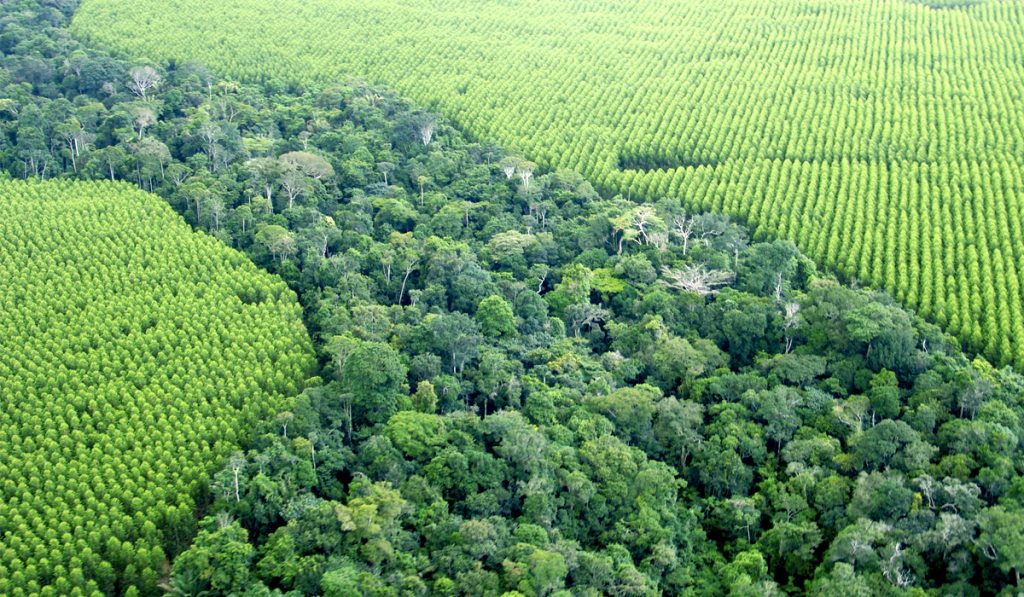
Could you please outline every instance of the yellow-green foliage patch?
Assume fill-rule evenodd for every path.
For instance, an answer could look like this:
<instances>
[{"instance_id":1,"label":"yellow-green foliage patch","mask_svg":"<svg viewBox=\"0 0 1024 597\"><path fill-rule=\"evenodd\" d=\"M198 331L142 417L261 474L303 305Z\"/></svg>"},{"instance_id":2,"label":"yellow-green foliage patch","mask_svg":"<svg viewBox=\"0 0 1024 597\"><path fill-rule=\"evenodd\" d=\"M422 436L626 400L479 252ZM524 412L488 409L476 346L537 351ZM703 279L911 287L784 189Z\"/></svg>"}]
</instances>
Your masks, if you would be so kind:
<instances>
[{"instance_id":1,"label":"yellow-green foliage patch","mask_svg":"<svg viewBox=\"0 0 1024 597\"><path fill-rule=\"evenodd\" d=\"M692 208L720 210L744 218L763 236L789 237L820 263L887 290L1000 363L1024 364L1022 185L1024 131L1024 3L1016 1L820 0L523 0L380 0L84 0L74 26L76 33L144 60L199 59L230 77L264 81L325 83L358 76L386 83L420 101L437 106L476 136L497 140L543 165L575 168L605 187L639 198L680 197Z\"/></svg>"},{"instance_id":2,"label":"yellow-green foliage patch","mask_svg":"<svg viewBox=\"0 0 1024 597\"><path fill-rule=\"evenodd\" d=\"M164 546L192 528L193 492L207 482L209 472L256 423L297 393L312 364L311 346L295 296L282 281L259 269L242 255L204 234L196 233L160 199L123 184L59 182L0 182L0 594L112 592L133 584L152 590L164 570Z\"/></svg>"}]
</instances>

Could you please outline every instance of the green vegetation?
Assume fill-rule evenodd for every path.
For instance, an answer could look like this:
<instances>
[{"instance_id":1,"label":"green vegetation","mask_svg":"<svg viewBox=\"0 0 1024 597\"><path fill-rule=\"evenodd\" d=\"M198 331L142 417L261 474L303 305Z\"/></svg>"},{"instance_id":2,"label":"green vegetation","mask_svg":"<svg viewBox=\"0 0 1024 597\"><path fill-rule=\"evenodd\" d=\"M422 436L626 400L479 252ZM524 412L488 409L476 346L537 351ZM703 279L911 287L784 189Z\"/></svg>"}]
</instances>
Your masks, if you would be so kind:
<instances>
[{"instance_id":1,"label":"green vegetation","mask_svg":"<svg viewBox=\"0 0 1024 597\"><path fill-rule=\"evenodd\" d=\"M181 531L161 539L168 563L157 571L160 589L179 595L558 595L970 595L1019 592L1024 550L1024 378L960 353L954 340L879 293L847 287L822 274L790 241L750 242L748 231L722 215L701 213L676 193L641 204L626 195L603 194L575 171L538 168L487 142L469 142L443 118L409 104L385 89L357 83L291 89L276 78L244 84L220 78L199 63L126 63L69 36L70 4L21 0L0 5L0 167L11 176L68 179L122 179L160 195L190 223L280 275L299 296L320 366L296 401L267 411L252 440L234 452L223 440L242 427L218 416L209 455L219 461L210 483L193 484L198 526L179 509ZM121 539L107 546L126 565L105 575L102 590L153 592L155 553L126 550ZM54 570L52 549L89 553L63 536L88 530L91 518L67 523L40 497L42 517L58 526L42 548L16 554L25 569ZM233 361L197 351L177 377L186 387L245 388L253 374L223 381L190 367ZM207 319L189 312L182 325L220 336L237 329L223 313ZM25 367L49 388L72 359L42 366L38 357ZM123 329L96 326L96 352L121 347ZM58 230L38 234L60 244L88 218L78 217ZM16 279L14 296L45 294L43 282ZM228 294L228 304L256 308L265 293ZM0 552L22 536L0 517ZM117 387L113 365L88 379ZM224 274L179 296L214 292ZM86 208L105 214L111 193L101 193ZM906 4L923 15L964 13ZM22 574L7 592L33 592ZM167 429L191 438L195 421ZM118 220L128 230L147 220L129 215ZM159 485L148 481L130 490L132 498ZM191 279L191 268L161 280ZM194 259L197 252L174 250L176 258ZM109 457L131 453L114 443ZM153 465L151 478L174 471ZM121 501L124 483L107 491ZM22 444L45 433L17 435ZM112 243L93 234L91 246Z\"/></svg>"},{"instance_id":2,"label":"green vegetation","mask_svg":"<svg viewBox=\"0 0 1024 597\"><path fill-rule=\"evenodd\" d=\"M788 238L821 265L886 291L997 363L1024 366L1024 236L1021 205L1024 156L1023 72L1024 4L1012 1L761 1L537 0L519 2L310 0L156 1L84 0L74 31L97 43L152 62L199 60L227 77L285 87L294 83L328 84L358 76L386 84L446 114L477 138L495 139L543 166L576 169L602 189L645 200L681 197L688 209L729 213L749 223L758 238Z\"/></svg>"},{"instance_id":3,"label":"green vegetation","mask_svg":"<svg viewBox=\"0 0 1024 597\"><path fill-rule=\"evenodd\" d=\"M207 495L207 475L237 443L247 439L255 423L286 405L286 399L297 394L313 360L294 294L280 280L261 272L242 255L204 234L197 234L161 200L122 183L54 182L6 182L0 182L0 382L4 399L0 414L0 595L114 593L136 586L152 590L165 571L165 558L187 544L195 532L195 498Z\"/></svg>"},{"instance_id":4,"label":"green vegetation","mask_svg":"<svg viewBox=\"0 0 1024 597\"><path fill-rule=\"evenodd\" d=\"M301 595L654 595L907 594L926 589L942 594L992 593L1016 581L1024 516L1020 438L1024 436L1024 379L1009 370L997 371L981 359L969 363L936 327L916 320L885 295L846 288L824 277L789 242L749 243L745 230L716 215L687 213L677 199L642 205L617 197L601 198L583 178L570 172L536 173L528 182L504 174L501 150L467 142L438 118L435 139L424 145L415 124L429 117L379 89L341 86L295 99L301 107L273 114L279 130L297 130L287 119L296 112L319 125L305 137L305 148L331 164L337 188L312 194L289 208L278 184L270 184L276 212L258 209L245 232L235 219L229 237L299 289L322 354L324 385L309 389L287 415L268 419L263 436L214 475L215 501L192 547L175 560L168 587L178 594L294 592ZM292 238L295 249L279 259L259 240L272 225L274 238ZM296 141L281 136L266 155L288 155Z\"/></svg>"}]
</instances>

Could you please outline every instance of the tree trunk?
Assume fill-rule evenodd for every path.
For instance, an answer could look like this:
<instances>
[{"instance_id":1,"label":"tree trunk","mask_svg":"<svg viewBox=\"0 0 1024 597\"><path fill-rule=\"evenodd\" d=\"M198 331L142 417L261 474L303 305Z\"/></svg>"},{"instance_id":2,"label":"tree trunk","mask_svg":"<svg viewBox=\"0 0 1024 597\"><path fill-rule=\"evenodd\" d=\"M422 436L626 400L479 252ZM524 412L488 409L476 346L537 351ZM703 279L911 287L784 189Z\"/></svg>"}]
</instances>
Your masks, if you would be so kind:
<instances>
[{"instance_id":1,"label":"tree trunk","mask_svg":"<svg viewBox=\"0 0 1024 597\"><path fill-rule=\"evenodd\" d=\"M403 279L400 291L397 302L398 305L401 305L403 299L404 293L406 286L407 280L413 270L407 268Z\"/></svg>"},{"instance_id":2,"label":"tree trunk","mask_svg":"<svg viewBox=\"0 0 1024 597\"><path fill-rule=\"evenodd\" d=\"M351 445L353 431L352 410L352 398L350 397L345 400L345 404L344 408L346 413L346 444Z\"/></svg>"}]
</instances>

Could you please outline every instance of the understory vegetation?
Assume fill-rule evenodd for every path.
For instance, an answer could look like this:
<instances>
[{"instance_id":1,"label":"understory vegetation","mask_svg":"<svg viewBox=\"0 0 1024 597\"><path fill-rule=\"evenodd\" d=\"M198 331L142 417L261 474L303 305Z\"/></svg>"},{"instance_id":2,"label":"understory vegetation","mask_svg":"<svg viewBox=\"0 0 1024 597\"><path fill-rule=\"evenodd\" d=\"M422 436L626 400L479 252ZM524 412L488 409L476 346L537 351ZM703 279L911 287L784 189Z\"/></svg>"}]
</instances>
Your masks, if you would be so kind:
<instances>
[{"instance_id":1,"label":"understory vegetation","mask_svg":"<svg viewBox=\"0 0 1024 597\"><path fill-rule=\"evenodd\" d=\"M1019 439L1024 432L1024 379L1010 369L964 356L955 339L904 309L886 294L846 286L823 274L790 241L752 242L747 229L669 193L646 203L600 192L575 171L543 169L490 143L468 140L444 119L372 84L331 81L307 90L270 80L245 84L218 77L198 63L131 63L79 44L64 28L73 8L27 2L2 5L3 106L0 164L13 177L124 179L164 197L184 218L280 276L298 294L319 361L319 374L289 406L267 417L251 443L224 457L209 484L194 542L164 545L166 569L137 587L142 593L268 595L735 595L1012 594L1024 564L1024 500ZM50 593L85 593L94 587L71 579L70 590L47 588ZM9 585L11 595L43 591L28 582Z\"/></svg>"}]
</instances>

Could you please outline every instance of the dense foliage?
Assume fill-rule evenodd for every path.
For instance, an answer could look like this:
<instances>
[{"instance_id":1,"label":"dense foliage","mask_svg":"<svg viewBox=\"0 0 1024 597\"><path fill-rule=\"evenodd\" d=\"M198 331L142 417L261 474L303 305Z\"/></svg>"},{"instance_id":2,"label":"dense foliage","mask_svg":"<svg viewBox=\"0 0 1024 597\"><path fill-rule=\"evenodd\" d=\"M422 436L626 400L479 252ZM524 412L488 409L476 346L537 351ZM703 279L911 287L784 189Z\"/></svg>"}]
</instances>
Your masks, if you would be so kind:
<instances>
[{"instance_id":1,"label":"dense foliage","mask_svg":"<svg viewBox=\"0 0 1024 597\"><path fill-rule=\"evenodd\" d=\"M445 126L427 145L408 122L419 116L391 98L348 87L318 97L327 126L306 141L340 172L351 153L387 154L390 178L353 181L284 211L287 221L274 235L292 235L296 249L282 258L264 259L299 287L324 354L324 386L311 389L288 415L273 421L251 450L237 453L214 479L216 502L194 545L175 560L169 587L179 594L281 591L324 595L521 595L779 594L896 594L922 588L953 593L994 592L1016 578L1024 528L1018 440L1024 433L1024 379L964 358L935 327L916 321L884 295L845 288L825 278L788 241L748 244L745 232L718 215L688 215L677 200L647 205L600 197L577 175L558 171L524 180L504 174L501 153L466 142ZM338 130L354 141L336 154L329 143ZM275 217L264 212L253 226L265 232ZM420 192L419 178L428 174L437 190Z\"/></svg>"},{"instance_id":2,"label":"dense foliage","mask_svg":"<svg viewBox=\"0 0 1024 597\"><path fill-rule=\"evenodd\" d=\"M255 424L283 407L299 391L312 363L312 351L294 295L283 282L259 270L242 255L204 234L197 234L160 199L121 183L1 182L0 187L0 381L4 402L0 412L0 595L114 593L136 586L152 589L165 572L167 549L178 550L195 534L194 507L208 493L206 478L238 442L245 441Z\"/></svg>"},{"instance_id":3,"label":"dense foliage","mask_svg":"<svg viewBox=\"0 0 1024 597\"><path fill-rule=\"evenodd\" d=\"M443 121L376 88L352 83L299 94L273 83L247 85L219 79L197 64L175 63L159 69L121 61L78 44L62 27L69 12L27 2L3 5L4 97L2 166L14 175L127 179L166 198L185 217L279 274L298 292L320 357L321 375L288 410L275 414L252 445L229 456L211 481L213 503L191 547L176 556L163 587L176 594L564 595L755 594L993 593L1015 582L1024 562L1024 485L1020 480L1024 380L958 353L953 341L879 294L847 288L821 275L789 242L749 243L744 229L672 197L643 206L621 196L601 197L585 179L569 171L542 172L488 144L469 143Z\"/></svg>"},{"instance_id":4,"label":"dense foliage","mask_svg":"<svg viewBox=\"0 0 1024 597\"><path fill-rule=\"evenodd\" d=\"M157 1L85 0L75 30L97 42L149 60L200 60L227 77L278 84L326 83L359 75L388 85L447 114L476 137L498 140L544 166L576 169L603 188L641 199L682 198L689 209L721 211L741 217L755 229L755 238L788 238L815 261L858 281L884 289L995 362L1024 365L1022 165L1024 142L1023 3L1015 1L940 0L812 1L703 0L485 1L366 2L362 0L199 0Z\"/></svg>"}]
</instances>

